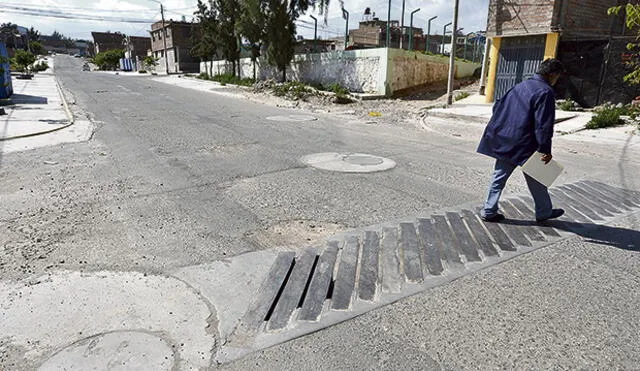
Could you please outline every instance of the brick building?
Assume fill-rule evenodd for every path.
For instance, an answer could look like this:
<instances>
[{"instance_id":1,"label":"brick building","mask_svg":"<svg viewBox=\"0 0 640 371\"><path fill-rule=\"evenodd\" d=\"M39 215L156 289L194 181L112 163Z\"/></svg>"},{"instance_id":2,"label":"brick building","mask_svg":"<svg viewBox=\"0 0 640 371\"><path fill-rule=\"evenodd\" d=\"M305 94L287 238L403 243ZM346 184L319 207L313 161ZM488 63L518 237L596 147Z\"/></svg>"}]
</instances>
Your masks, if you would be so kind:
<instances>
[{"instance_id":1,"label":"brick building","mask_svg":"<svg viewBox=\"0 0 640 371\"><path fill-rule=\"evenodd\" d=\"M165 64L168 64L168 73L182 73L189 72L193 73L199 71L199 61L189 53L193 46L192 39L193 23L169 20L164 23L164 33L163 30L163 24L162 20L151 25L151 44L152 55L159 60L156 69L160 72L165 72ZM166 63L164 58L167 58Z\"/></svg>"},{"instance_id":2,"label":"brick building","mask_svg":"<svg viewBox=\"0 0 640 371\"><path fill-rule=\"evenodd\" d=\"M624 46L635 38L626 35L622 17L607 16L607 9L624 2L617 0L490 0L487 30L487 36L491 41L489 75L486 86L486 95L489 102L502 97L510 87L534 74L541 60L554 57L563 61L569 73L559 83L557 89L559 96L571 98L587 108L606 101L627 102L640 93L635 87L623 86L620 76L624 75Z\"/></svg>"},{"instance_id":3,"label":"brick building","mask_svg":"<svg viewBox=\"0 0 640 371\"><path fill-rule=\"evenodd\" d=\"M370 20L366 20L359 22L359 28L354 30L349 30L349 46L357 48L369 48L386 47L387 22L375 18ZM390 22L390 48L400 48L400 41L403 37L402 49L408 49L409 45L409 35L413 30L413 50L425 50L426 35L423 34L422 28L414 27L412 29L408 26L401 27L398 21L394 20ZM438 45L436 41L442 39L440 35L439 39L432 35L430 41L431 49L435 50Z\"/></svg>"}]
</instances>

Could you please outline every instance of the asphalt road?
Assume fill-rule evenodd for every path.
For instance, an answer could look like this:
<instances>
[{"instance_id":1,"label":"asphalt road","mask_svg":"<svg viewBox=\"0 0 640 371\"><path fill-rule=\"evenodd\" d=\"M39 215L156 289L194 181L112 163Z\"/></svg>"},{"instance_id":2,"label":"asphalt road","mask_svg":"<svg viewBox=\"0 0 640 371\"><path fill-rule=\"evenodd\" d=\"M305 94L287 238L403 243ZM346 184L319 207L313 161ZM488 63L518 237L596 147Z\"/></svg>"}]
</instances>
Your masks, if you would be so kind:
<instances>
[{"instance_id":1,"label":"asphalt road","mask_svg":"<svg viewBox=\"0 0 640 371\"><path fill-rule=\"evenodd\" d=\"M61 56L56 59L56 74L75 102L75 107L97 123L97 130L90 141L4 155L0 172L0 242L0 275L3 280L22 281L60 269L89 272L107 270L162 274L174 268L223 259L246 252L270 248L279 243L305 245L335 230L354 228L483 199L493 161L476 154L477 131L456 138L413 127L354 123L344 116L314 114L316 121L294 122L270 121L266 117L304 113L164 84L148 76L128 77L111 74L80 72L80 60ZM356 319L252 355L220 368L230 369L636 369L640 363L640 294L640 252L625 230L639 230L638 214L618 220L618 230L607 229L597 238L579 236L364 315ZM563 156L568 171L563 181L587 178L638 189L640 162L625 146L561 139L556 140L555 156ZM311 169L300 162L301 156L324 152L366 153L394 159L398 166L389 172L349 174ZM527 191L522 178L516 174L510 181L508 192ZM601 242L613 241L636 248L620 249Z\"/></svg>"}]
</instances>

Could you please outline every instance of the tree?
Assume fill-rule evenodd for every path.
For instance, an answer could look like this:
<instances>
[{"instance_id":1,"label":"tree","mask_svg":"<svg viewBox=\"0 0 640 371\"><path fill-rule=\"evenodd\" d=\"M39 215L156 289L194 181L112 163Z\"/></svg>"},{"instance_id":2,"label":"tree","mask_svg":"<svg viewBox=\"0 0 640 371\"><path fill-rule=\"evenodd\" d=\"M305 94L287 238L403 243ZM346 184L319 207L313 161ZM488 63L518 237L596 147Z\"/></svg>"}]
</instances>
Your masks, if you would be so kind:
<instances>
[{"instance_id":1,"label":"tree","mask_svg":"<svg viewBox=\"0 0 640 371\"><path fill-rule=\"evenodd\" d=\"M239 17L239 0L214 0L213 5L217 19L217 26L215 29L215 38L219 43L221 54L224 59L232 63L232 76L236 77L236 61L239 69L240 48L241 40L236 28L236 23Z\"/></svg>"},{"instance_id":2,"label":"tree","mask_svg":"<svg viewBox=\"0 0 640 371\"><path fill-rule=\"evenodd\" d=\"M152 56L145 56L142 62L143 69L153 69L158 63L158 59Z\"/></svg>"},{"instance_id":3,"label":"tree","mask_svg":"<svg viewBox=\"0 0 640 371\"><path fill-rule=\"evenodd\" d=\"M267 37L269 44L267 52L268 62L277 67L278 70L282 72L282 81L286 82L286 68L294 57L295 35L296 30L294 22L289 13L287 3L279 0L269 0L268 8L267 27Z\"/></svg>"},{"instance_id":4,"label":"tree","mask_svg":"<svg viewBox=\"0 0 640 371\"><path fill-rule=\"evenodd\" d=\"M75 48L75 42L73 39L69 38L63 38L63 42L65 46L65 48L70 49Z\"/></svg>"},{"instance_id":5,"label":"tree","mask_svg":"<svg viewBox=\"0 0 640 371\"><path fill-rule=\"evenodd\" d=\"M124 58L124 50L109 50L107 51L98 53L93 60L96 65L102 70L113 70L117 68L119 64L121 58Z\"/></svg>"},{"instance_id":6,"label":"tree","mask_svg":"<svg viewBox=\"0 0 640 371\"><path fill-rule=\"evenodd\" d=\"M15 36L18 32L18 26L10 22L6 23L2 23L0 26L0 36L8 48L9 47L16 48L15 41Z\"/></svg>"},{"instance_id":7,"label":"tree","mask_svg":"<svg viewBox=\"0 0 640 371\"><path fill-rule=\"evenodd\" d=\"M19 71L23 72L25 75L29 75L33 66L36 60L36 58L34 54L28 51L22 50L16 50L15 55L13 59L13 63Z\"/></svg>"},{"instance_id":8,"label":"tree","mask_svg":"<svg viewBox=\"0 0 640 371\"><path fill-rule=\"evenodd\" d=\"M212 1L210 0L208 7L202 0L198 0L197 9L194 13L198 22L194 26L192 37L193 46L190 52L192 56L199 58L201 62L206 61L213 61L215 56L217 55L218 44L215 38L217 33L216 30L217 25L215 12L212 5ZM213 63L210 63L209 75L212 75L212 67Z\"/></svg>"},{"instance_id":9,"label":"tree","mask_svg":"<svg viewBox=\"0 0 640 371\"><path fill-rule=\"evenodd\" d=\"M638 36L635 40L640 40L640 4L627 3L626 5L613 7L608 9L608 15L617 15L624 11L625 17L625 23L628 29L636 30ZM624 81L632 85L640 85L640 62L637 57L625 63L633 70L631 72L624 76ZM627 49L631 51L636 51L640 50L640 43L636 42L627 44Z\"/></svg>"},{"instance_id":10,"label":"tree","mask_svg":"<svg viewBox=\"0 0 640 371\"><path fill-rule=\"evenodd\" d=\"M251 59L253 66L253 79L256 80L256 62L260 54L262 44L266 37L266 19L265 12L266 4L265 0L246 0L241 3L240 16L237 23L237 27L240 35L246 39L250 46L251 55Z\"/></svg>"},{"instance_id":11,"label":"tree","mask_svg":"<svg viewBox=\"0 0 640 371\"><path fill-rule=\"evenodd\" d=\"M40 40L40 35L39 31L35 30L33 26L31 28L27 30L27 34L26 32L29 41L32 42L36 42Z\"/></svg>"},{"instance_id":12,"label":"tree","mask_svg":"<svg viewBox=\"0 0 640 371\"><path fill-rule=\"evenodd\" d=\"M31 41L30 44L30 48L32 53L36 55L41 55L45 53L45 50L43 45L38 41Z\"/></svg>"},{"instance_id":13,"label":"tree","mask_svg":"<svg viewBox=\"0 0 640 371\"><path fill-rule=\"evenodd\" d=\"M53 40L57 40L59 41L64 39L64 35L55 30L54 31L51 36L51 37Z\"/></svg>"}]
</instances>

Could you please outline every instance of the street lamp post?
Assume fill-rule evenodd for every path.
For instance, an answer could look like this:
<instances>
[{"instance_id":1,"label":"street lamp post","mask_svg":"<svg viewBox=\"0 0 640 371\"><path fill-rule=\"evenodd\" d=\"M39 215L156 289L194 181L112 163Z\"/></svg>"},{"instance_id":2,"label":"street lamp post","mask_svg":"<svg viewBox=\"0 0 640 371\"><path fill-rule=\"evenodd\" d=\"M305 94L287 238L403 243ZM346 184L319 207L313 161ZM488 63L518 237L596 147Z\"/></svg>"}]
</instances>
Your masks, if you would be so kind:
<instances>
[{"instance_id":1,"label":"street lamp post","mask_svg":"<svg viewBox=\"0 0 640 371\"><path fill-rule=\"evenodd\" d=\"M452 22L448 23L449 24L444 25L443 32L442 46L442 50L443 51L440 53L444 55L445 51L445 36L447 31L446 30L451 24L452 26Z\"/></svg>"},{"instance_id":2,"label":"street lamp post","mask_svg":"<svg viewBox=\"0 0 640 371\"><path fill-rule=\"evenodd\" d=\"M154 0L148 0L150 1L158 3L160 5L162 24L163 42L164 51L165 69L167 75L169 74L168 61L168 54L166 40L167 33L165 27L165 22L163 5L160 1Z\"/></svg>"},{"instance_id":3,"label":"street lamp post","mask_svg":"<svg viewBox=\"0 0 640 371\"><path fill-rule=\"evenodd\" d=\"M413 50L413 18L414 14L421 10L418 8L410 13L410 28L409 33L410 31L409 38L409 50Z\"/></svg>"},{"instance_id":4,"label":"street lamp post","mask_svg":"<svg viewBox=\"0 0 640 371\"><path fill-rule=\"evenodd\" d=\"M425 46L425 52L430 52L429 45L430 31L431 27L431 23L435 18L436 20L437 16L433 16L435 17L431 17L428 21L428 29L426 41Z\"/></svg>"},{"instance_id":5,"label":"street lamp post","mask_svg":"<svg viewBox=\"0 0 640 371\"><path fill-rule=\"evenodd\" d=\"M313 51L314 53L317 52L317 18L312 15L309 16L314 20L314 36Z\"/></svg>"},{"instance_id":6,"label":"street lamp post","mask_svg":"<svg viewBox=\"0 0 640 371\"><path fill-rule=\"evenodd\" d=\"M467 59L467 55L468 39L471 34L473 34L473 32L466 34L465 38L465 42L463 55L463 59Z\"/></svg>"},{"instance_id":7,"label":"street lamp post","mask_svg":"<svg viewBox=\"0 0 640 371\"><path fill-rule=\"evenodd\" d=\"M342 8L343 15L343 19L344 17L346 21L345 30L345 50L347 47L349 36L348 37L349 24L349 12L344 8Z\"/></svg>"},{"instance_id":8,"label":"street lamp post","mask_svg":"<svg viewBox=\"0 0 640 371\"><path fill-rule=\"evenodd\" d=\"M386 47L389 48L390 48L390 18L391 4L391 0L389 0L388 3L388 16L386 28Z\"/></svg>"},{"instance_id":9,"label":"street lamp post","mask_svg":"<svg viewBox=\"0 0 640 371\"><path fill-rule=\"evenodd\" d=\"M401 19L401 23L400 27L401 31L400 44L400 49L403 49L404 45L404 25L405 5L405 0L403 0L402 4Z\"/></svg>"}]
</instances>

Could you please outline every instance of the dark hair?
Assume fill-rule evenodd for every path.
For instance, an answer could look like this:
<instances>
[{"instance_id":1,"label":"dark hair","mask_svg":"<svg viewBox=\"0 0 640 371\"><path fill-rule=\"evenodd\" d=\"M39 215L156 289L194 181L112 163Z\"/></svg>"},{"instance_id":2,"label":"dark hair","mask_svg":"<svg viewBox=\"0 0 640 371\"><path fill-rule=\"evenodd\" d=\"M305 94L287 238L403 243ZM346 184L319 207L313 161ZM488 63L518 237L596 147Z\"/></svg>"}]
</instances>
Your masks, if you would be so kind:
<instances>
[{"instance_id":1,"label":"dark hair","mask_svg":"<svg viewBox=\"0 0 640 371\"><path fill-rule=\"evenodd\" d=\"M550 58L543 61L538 67L537 74L544 76L548 76L552 74L561 73L566 72L563 64L559 60L554 58Z\"/></svg>"}]
</instances>

